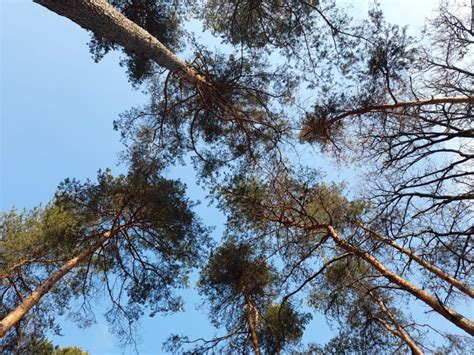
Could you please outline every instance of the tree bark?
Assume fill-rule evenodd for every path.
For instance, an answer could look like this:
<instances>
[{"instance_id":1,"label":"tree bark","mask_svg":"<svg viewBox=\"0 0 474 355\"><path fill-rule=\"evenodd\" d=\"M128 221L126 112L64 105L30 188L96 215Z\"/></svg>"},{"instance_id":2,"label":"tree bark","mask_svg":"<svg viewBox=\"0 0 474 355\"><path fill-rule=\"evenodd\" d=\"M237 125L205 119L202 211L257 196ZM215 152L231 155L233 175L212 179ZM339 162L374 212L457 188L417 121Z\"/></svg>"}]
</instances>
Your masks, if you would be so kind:
<instances>
[{"instance_id":1,"label":"tree bark","mask_svg":"<svg viewBox=\"0 0 474 355\"><path fill-rule=\"evenodd\" d=\"M59 281L69 272L83 261L89 257L117 232L115 231L110 231L104 233L95 243L77 256L66 262L59 270L54 273L47 279L34 291L28 296L23 299L19 305L0 321L0 338L4 337L8 331L20 321L30 309L36 305L44 295L48 293L56 284Z\"/></svg>"},{"instance_id":2,"label":"tree bark","mask_svg":"<svg viewBox=\"0 0 474 355\"><path fill-rule=\"evenodd\" d=\"M258 311L253 303L248 296L245 297L246 305L246 317L249 330L250 339L254 350L255 355L260 355L260 347L259 343L256 329L258 325Z\"/></svg>"},{"instance_id":3,"label":"tree bark","mask_svg":"<svg viewBox=\"0 0 474 355\"><path fill-rule=\"evenodd\" d=\"M407 340L404 339L404 335L402 335L399 331L395 330L392 326L390 326L385 320L378 318L375 319L386 329L392 334L397 337L402 339L409 347L413 355L422 355L424 354L422 350L413 342L409 343L409 341L412 341L411 337L408 336Z\"/></svg>"},{"instance_id":4,"label":"tree bark","mask_svg":"<svg viewBox=\"0 0 474 355\"><path fill-rule=\"evenodd\" d=\"M201 76L190 66L181 60L157 39L145 30L123 15L105 0L32 0L35 2L60 15L68 18L82 27L95 33L95 34L123 47L129 51L135 52L141 54L154 61L159 65L167 69L180 75L190 83L198 85L206 85L206 80Z\"/></svg>"},{"instance_id":5,"label":"tree bark","mask_svg":"<svg viewBox=\"0 0 474 355\"><path fill-rule=\"evenodd\" d=\"M359 257L366 261L381 273L386 278L392 282L413 295L418 299L422 301L435 311L451 322L471 335L474 335L474 322L441 303L438 299L427 292L419 288L413 284L387 268L387 267L376 258L370 254L361 250L355 246L342 239L337 233L331 225L326 227L329 234L337 245Z\"/></svg>"},{"instance_id":6,"label":"tree bark","mask_svg":"<svg viewBox=\"0 0 474 355\"><path fill-rule=\"evenodd\" d=\"M405 342L410 349L413 355L423 355L424 353L407 331L403 328L395 318L393 314L387 307L381 298L376 296L373 292L369 292L370 297L377 302L383 313L390 319L391 323L395 325L396 329L394 329L382 319L377 319L385 328L393 334L398 337L404 342Z\"/></svg>"},{"instance_id":7,"label":"tree bark","mask_svg":"<svg viewBox=\"0 0 474 355\"><path fill-rule=\"evenodd\" d=\"M391 246L407 256L423 267L451 285L472 298L474 298L474 289L456 279L430 263L420 257L416 254L405 248L399 245L392 240L386 237L382 236L376 232L371 230L362 224L361 223L357 223L358 226L362 228L376 238L386 244Z\"/></svg>"},{"instance_id":8,"label":"tree bark","mask_svg":"<svg viewBox=\"0 0 474 355\"><path fill-rule=\"evenodd\" d=\"M410 348L412 354L415 355L422 355L424 354L422 350L414 343L410 344L404 339L402 334L391 326L383 319L376 317L375 319L387 330L392 334L397 337L403 340ZM412 340L410 336L409 338L411 340Z\"/></svg>"}]
</instances>

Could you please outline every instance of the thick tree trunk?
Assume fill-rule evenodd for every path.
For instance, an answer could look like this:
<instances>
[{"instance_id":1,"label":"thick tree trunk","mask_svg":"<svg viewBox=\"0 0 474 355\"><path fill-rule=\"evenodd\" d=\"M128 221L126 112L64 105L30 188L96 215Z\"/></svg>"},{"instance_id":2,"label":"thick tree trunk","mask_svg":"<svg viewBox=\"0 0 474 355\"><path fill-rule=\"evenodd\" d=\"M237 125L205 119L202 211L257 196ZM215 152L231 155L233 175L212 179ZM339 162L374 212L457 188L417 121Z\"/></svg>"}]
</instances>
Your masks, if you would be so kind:
<instances>
[{"instance_id":1,"label":"thick tree trunk","mask_svg":"<svg viewBox=\"0 0 474 355\"><path fill-rule=\"evenodd\" d=\"M362 228L368 232L377 239L388 245L389 245L406 255L420 265L440 278L459 290L474 299L474 290L467 285L461 282L425 260L409 250L399 245L392 240L377 233L369 229L362 224L358 222L358 226Z\"/></svg>"},{"instance_id":2,"label":"thick tree trunk","mask_svg":"<svg viewBox=\"0 0 474 355\"><path fill-rule=\"evenodd\" d=\"M198 74L194 69L181 60L158 40L145 30L123 15L105 0L32 0L35 2L62 16L66 17L86 29L94 32L95 34L123 47L129 51L135 52L141 54L154 61L161 66L173 72L177 73L191 83L205 85L205 79Z\"/></svg>"},{"instance_id":3,"label":"thick tree trunk","mask_svg":"<svg viewBox=\"0 0 474 355\"><path fill-rule=\"evenodd\" d=\"M370 254L359 249L358 248L342 239L337 233L332 226L327 226L328 232L337 245L359 257L366 261L381 273L386 278L411 294L429 306L435 311L457 326L465 331L470 335L474 335L474 323L470 320L448 307L442 304L438 299L427 292L417 287L410 282L390 270L376 258Z\"/></svg>"},{"instance_id":4,"label":"thick tree trunk","mask_svg":"<svg viewBox=\"0 0 474 355\"><path fill-rule=\"evenodd\" d=\"M41 298L51 290L65 275L82 262L89 257L116 233L110 232L106 232L91 246L77 256L66 262L59 270L54 273L46 280L34 291L29 296L25 297L19 305L5 317L0 322L0 338L5 336L5 334L23 318L27 312L39 302Z\"/></svg>"}]
</instances>

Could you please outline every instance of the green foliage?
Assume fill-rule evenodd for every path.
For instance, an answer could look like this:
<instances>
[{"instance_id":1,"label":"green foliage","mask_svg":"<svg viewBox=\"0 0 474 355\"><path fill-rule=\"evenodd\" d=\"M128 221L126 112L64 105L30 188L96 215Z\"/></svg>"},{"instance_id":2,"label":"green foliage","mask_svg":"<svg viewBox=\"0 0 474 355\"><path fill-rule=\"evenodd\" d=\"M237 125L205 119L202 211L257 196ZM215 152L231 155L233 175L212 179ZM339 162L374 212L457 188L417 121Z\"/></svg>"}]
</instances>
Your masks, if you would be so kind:
<instances>
[{"instance_id":1,"label":"green foliage","mask_svg":"<svg viewBox=\"0 0 474 355\"><path fill-rule=\"evenodd\" d=\"M123 322L133 323L147 310L151 316L159 312L172 312L181 309L181 300L173 294L173 288L186 287L188 270L198 263L207 245L207 230L202 226L192 210L193 205L185 196L185 186L178 181L166 179L159 175L160 169L155 164L138 160L133 160L128 175L112 176L109 171L99 172L97 183L87 182L83 183L73 180L66 181L61 185L56 198L58 203L86 216L99 216L98 233L116 229L116 235L105 247L93 262L94 273L101 278L97 282L106 282L109 296L113 301L113 307L107 314L109 321L115 325L114 329L126 339L125 334L130 329L120 327ZM111 275L120 275L121 291L109 284Z\"/></svg>"},{"instance_id":2,"label":"green foliage","mask_svg":"<svg viewBox=\"0 0 474 355\"><path fill-rule=\"evenodd\" d=\"M54 201L43 209L37 208L19 213L15 210L0 214L0 274L9 274L13 268L24 263L61 260L74 252L81 241L86 229L84 217L64 208Z\"/></svg>"},{"instance_id":3,"label":"green foliage","mask_svg":"<svg viewBox=\"0 0 474 355\"><path fill-rule=\"evenodd\" d=\"M374 355L378 353L383 350L380 348L372 347L371 345L366 343L363 338L359 338L351 334L347 334L342 332L337 335L329 340L324 346L320 346L315 344L310 345L307 351L297 354L314 355L324 355L331 354L338 355L361 354L369 354Z\"/></svg>"},{"instance_id":4,"label":"green foliage","mask_svg":"<svg viewBox=\"0 0 474 355\"><path fill-rule=\"evenodd\" d=\"M326 270L324 277L324 281L321 281L321 287L316 287L312 295L311 300L312 305L316 307L321 308L329 315L334 318L342 317L344 320L341 324L352 325L356 327L361 325L360 317L367 312L372 313L371 309L376 309L374 303L364 295L365 290L370 289L370 279L372 275L370 266L364 262L354 257L347 257L331 264ZM357 313L361 309L361 314Z\"/></svg>"},{"instance_id":5,"label":"green foliage","mask_svg":"<svg viewBox=\"0 0 474 355\"><path fill-rule=\"evenodd\" d=\"M308 171L295 174L285 172L277 175L267 182L257 177L237 177L225 189L221 190L221 207L230 212L234 227L247 226L257 229L264 229L273 224L278 223L297 226L301 228L320 228L324 231L324 226L331 225L339 229L351 226L353 222L359 219L369 208L369 203L358 199L351 201L344 194L344 184L324 184L315 171Z\"/></svg>"},{"instance_id":6,"label":"green foliage","mask_svg":"<svg viewBox=\"0 0 474 355\"><path fill-rule=\"evenodd\" d=\"M180 28L180 9L177 2L173 2L174 5L168 4L164 1L154 0L109 0L108 2L122 13L129 19L143 28L170 49L175 50L179 47L179 43L182 32ZM155 64L145 56L123 49L125 56L121 61L121 65L127 68L127 72L129 79L133 84L138 85L155 74ZM118 49L116 45L108 40L93 34L89 44L90 51L97 62L101 59L110 51Z\"/></svg>"},{"instance_id":7,"label":"green foliage","mask_svg":"<svg viewBox=\"0 0 474 355\"><path fill-rule=\"evenodd\" d=\"M474 352L474 338L460 335L449 334L445 334L446 343L442 346L436 349L433 353L435 355L447 355L468 354Z\"/></svg>"},{"instance_id":8,"label":"green foliage","mask_svg":"<svg viewBox=\"0 0 474 355\"><path fill-rule=\"evenodd\" d=\"M327 233L330 225L344 241L391 264L390 269L419 278L408 266L415 263L372 238L357 222L376 216L368 225L383 234L403 238L403 245L468 280L469 272L469 238L472 233L470 195L457 192L470 190L470 172L465 168L471 156L461 138L472 138L472 105L412 105L424 97L472 95L472 73L467 68L471 31L445 11L437 21L440 59L425 49L424 55L404 28L387 23L377 5L369 11L368 20L355 21L339 11L334 0L228 0L206 0L196 4L146 0L112 0L108 2L175 52L182 43L181 16L194 10L206 29L225 40L225 55L208 49L195 38L190 39L191 67L206 83L189 82L181 73L164 73L148 58L125 49L122 63L135 86L147 79L150 102L146 107L129 110L116 125L128 145L129 173L114 177L109 170L99 172L97 181L64 180L51 204L26 212L11 211L0 215L0 317L6 314L65 261L91 245L105 232L113 234L86 262L64 278L4 341L6 349L21 348L23 352L43 354L85 354L78 348L55 349L43 339L46 329L56 330L52 309L65 310L71 297L81 295L86 301L105 292L112 302L106 316L126 343L136 322L142 315L181 310L182 302L173 291L188 284L188 272L194 267L202 267L198 287L210 303L210 318L217 327L226 326L228 335L205 342L197 353L221 348L230 354L249 350L249 329L255 324L261 346L269 354L290 351L301 339L310 315L299 313L288 298L300 296L332 322L336 321L338 334L324 346L313 345L307 353L328 354L399 352L401 340L385 328L398 323L411 332L417 323L408 323L398 308L394 287L354 254L341 254L341 243ZM205 265L203 257L209 248L208 231L196 217L182 183L161 177L161 169L189 158L228 218L223 244L213 252ZM312 156L301 150L295 132L299 132L299 143L314 143L352 164L352 153L375 167L374 193L365 198L349 198L344 184L328 183L313 167ZM118 47L112 42L93 34L89 47L96 61ZM424 162L433 152L460 156L461 162L439 169ZM450 337L450 345L437 349L439 354L470 347L462 338ZM430 206L413 203L421 190L428 191L433 202ZM452 195L444 195L444 179L452 179L447 188L463 186ZM175 336L170 339L173 350L190 339ZM390 111L385 104L405 101L410 104ZM461 143L458 150L442 145L452 139ZM452 287L444 287L446 304L451 302ZM273 302L291 289L280 305ZM452 201L462 201L452 209Z\"/></svg>"},{"instance_id":9,"label":"green foliage","mask_svg":"<svg viewBox=\"0 0 474 355\"><path fill-rule=\"evenodd\" d=\"M19 213L15 210L4 213L0 216L0 318L2 318L18 305L21 300L18 295L27 296L46 278L66 261L78 253L85 238L87 224L81 215L66 209L53 201L43 209L37 208ZM5 350L20 349L30 346L32 341L43 338L45 331L50 330L57 334L60 329L54 321L55 316L62 313L66 308L73 289L61 284L56 286L42 302L27 314L23 319L20 327L14 329L1 340L0 344ZM42 342L38 340L38 347Z\"/></svg>"},{"instance_id":10,"label":"green foliage","mask_svg":"<svg viewBox=\"0 0 474 355\"><path fill-rule=\"evenodd\" d=\"M357 112L352 115L344 115L344 119L335 119L347 111L362 109L382 103L396 102L405 98L409 89L411 71L415 65L417 51L414 39L408 35L407 28L388 23L377 4L368 11L368 20L364 21L359 27L354 27L349 30L355 38L359 36L359 40L349 44L346 54L347 58L339 58L344 56L336 56L341 64L341 69L338 75L331 76L331 85L316 84L314 90L320 92L311 110L307 110L301 122L299 137L301 143L305 142L316 145L326 153L328 152L351 161L355 156L347 154L352 151L361 152L361 147L358 135L364 136L367 132L370 136L373 132L365 127L359 131L355 127L362 128L369 119L370 113L359 123L350 122L351 118L364 113ZM384 119L378 115L374 122L383 125ZM328 63L328 71L337 65ZM401 119L406 122L407 117ZM343 41L343 45L348 43Z\"/></svg>"},{"instance_id":11,"label":"green foliage","mask_svg":"<svg viewBox=\"0 0 474 355\"><path fill-rule=\"evenodd\" d=\"M47 305L51 301L59 311L65 308L72 295L76 294L88 299L94 297L104 286L111 300L111 308L107 316L117 332L127 341L131 329L122 327L123 323L132 324L147 310L152 315L158 312L172 312L181 309L181 300L173 294L173 289L186 286L189 269L198 263L207 245L207 229L202 226L192 210L193 204L185 197L185 186L178 181L166 179L160 176L160 169L156 164L135 159L131 164L129 174L115 177L108 171L98 173L97 183L66 180L60 185L54 199L46 209L19 214L13 211L2 216L2 238L0 244L2 272L11 277L9 283L1 281L0 288L2 298L0 314L5 314L19 304L18 293L28 294L70 258L77 255L106 232L112 234L110 240L94 253L83 267L79 267L64 277L41 303ZM120 289L112 285L117 281L121 283Z\"/></svg>"},{"instance_id":12,"label":"green foliage","mask_svg":"<svg viewBox=\"0 0 474 355\"><path fill-rule=\"evenodd\" d=\"M203 293L209 297L214 312L212 314L218 319L218 313L229 307L235 307L243 309L246 299L250 299L258 305L265 304L265 300L270 296L271 284L274 278L272 274L272 267L267 264L265 260L257 255L253 246L245 243L232 240L228 240L218 249L215 252L204 269L199 282L199 286Z\"/></svg>"},{"instance_id":13,"label":"green foliage","mask_svg":"<svg viewBox=\"0 0 474 355\"><path fill-rule=\"evenodd\" d=\"M321 353L341 353L366 352L373 353L395 349L400 346L400 341L387 331L382 322L396 329L395 321L403 325L405 320L401 312L392 306L392 298L388 292L379 286L377 274L373 273L369 265L354 257L347 257L331 264L326 270L324 279L314 286L310 299L310 304L324 312L328 320L336 320L339 328L339 334L326 344ZM380 307L380 301L384 304L386 309Z\"/></svg>"},{"instance_id":14,"label":"green foliage","mask_svg":"<svg viewBox=\"0 0 474 355\"><path fill-rule=\"evenodd\" d=\"M229 55L214 53L204 47L198 47L196 51L196 58L193 64L194 69L210 83L206 87L197 87L183 82L181 77L171 73L162 83L162 77L157 77L149 90L153 93L149 104L144 108L129 110L116 124L116 129L120 129L125 137L132 141L132 151L159 157L160 161L164 161L174 164L189 153L193 153L193 163L199 173L200 178L211 180L221 173L229 176L231 171L254 165L255 161L275 154L275 149L290 132L278 103L288 101L291 97L294 79L290 73L272 69L267 61L257 57L246 57L236 51Z\"/></svg>"},{"instance_id":15,"label":"green foliage","mask_svg":"<svg viewBox=\"0 0 474 355\"><path fill-rule=\"evenodd\" d=\"M344 184L333 184L329 185L321 184L314 187L308 202L307 212L319 223L324 224L330 224L339 228L349 223L366 211L367 203L361 200L349 201L343 194Z\"/></svg>"},{"instance_id":16,"label":"green foliage","mask_svg":"<svg viewBox=\"0 0 474 355\"><path fill-rule=\"evenodd\" d=\"M299 314L288 302L282 305L278 304L272 304L267 307L259 333L259 337L261 340L262 346L267 354L274 354L283 350L287 350L288 345L296 344L301 340L306 324L312 317L308 314Z\"/></svg>"},{"instance_id":17,"label":"green foliage","mask_svg":"<svg viewBox=\"0 0 474 355\"><path fill-rule=\"evenodd\" d=\"M209 317L216 327L226 327L228 334L222 337L209 340L200 339L192 341L186 336L171 335L165 344L165 349L172 352L183 352L183 346L195 343L203 343L184 353L205 353L213 351L223 351L228 354L250 348L248 337L251 327L255 329L260 325L260 313L264 311L274 293L274 284L275 280L274 269L257 250L256 246L229 237L217 250L212 253L207 264L203 267L198 284L200 292L207 297L210 307Z\"/></svg>"},{"instance_id":18,"label":"green foliage","mask_svg":"<svg viewBox=\"0 0 474 355\"><path fill-rule=\"evenodd\" d=\"M61 347L52 345L52 342L45 338L39 338L34 335L30 334L29 337L25 337L25 341L20 344L16 344L13 346L0 347L0 349L4 355L21 355L25 354L44 355L90 355L90 353L81 349L80 347L73 346Z\"/></svg>"},{"instance_id":19,"label":"green foliage","mask_svg":"<svg viewBox=\"0 0 474 355\"><path fill-rule=\"evenodd\" d=\"M49 355L53 354L55 350L53 344L49 341L45 339L40 339L42 340L33 340L29 345L28 352L29 350L32 354L45 355Z\"/></svg>"},{"instance_id":20,"label":"green foliage","mask_svg":"<svg viewBox=\"0 0 474 355\"><path fill-rule=\"evenodd\" d=\"M53 352L52 355L89 355L89 352L87 352L83 351L80 347L68 347L60 348L56 347Z\"/></svg>"},{"instance_id":21,"label":"green foliage","mask_svg":"<svg viewBox=\"0 0 474 355\"><path fill-rule=\"evenodd\" d=\"M302 22L309 20L307 15L312 12L312 8L304 5L298 0L285 2L277 0L262 2L257 2L248 0L242 1L230 1L208 0L203 8L205 24L212 29L215 33L220 34L232 44L244 44L250 47L263 47L268 44L279 46L287 46L300 36L302 35L303 27Z\"/></svg>"}]
</instances>

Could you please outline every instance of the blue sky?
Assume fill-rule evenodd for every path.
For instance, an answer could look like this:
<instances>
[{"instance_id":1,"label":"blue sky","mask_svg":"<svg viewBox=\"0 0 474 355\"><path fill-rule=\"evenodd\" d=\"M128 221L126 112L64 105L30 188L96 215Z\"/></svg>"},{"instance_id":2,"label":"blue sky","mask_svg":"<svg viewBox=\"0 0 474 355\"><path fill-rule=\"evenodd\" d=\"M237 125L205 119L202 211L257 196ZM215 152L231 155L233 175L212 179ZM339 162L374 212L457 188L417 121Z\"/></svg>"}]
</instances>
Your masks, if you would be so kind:
<instances>
[{"instance_id":1,"label":"blue sky","mask_svg":"<svg viewBox=\"0 0 474 355\"><path fill-rule=\"evenodd\" d=\"M89 38L88 33L70 21L26 0L1 0L1 137L0 194L1 210L30 208L50 200L58 183L66 177L74 177L79 179L94 178L98 169L109 167L120 173L120 168L116 166L118 153L122 148L118 133L112 130L112 122L122 112L132 107L146 102L146 97L139 91L134 90L128 82L124 70L118 64L118 54L108 54L99 64L94 63L86 45ZM193 337L213 335L215 331L209 326L204 311L195 311L193 306L201 302L191 290L183 293L188 302L185 313L163 318L159 316L142 321L143 334L139 349L141 354L161 354L161 343L172 331L185 333ZM61 345L78 345L94 354L110 354L121 353L115 338L108 333L107 325L100 316L103 306L97 303L98 323L87 329L79 329L71 321L65 321L63 329L64 337L51 338L55 343ZM425 16L429 16L434 1L394 1L382 1L382 6L387 12L389 20L399 23L421 26ZM216 235L222 231L223 217L205 202L198 207L198 212L207 224L217 226ZM174 170L172 176L178 176L189 185L191 198L203 200L205 194L193 184L194 173L185 167ZM306 340L326 341L329 336L327 326L317 319L311 323L306 333ZM368 1L353 1L352 5L362 12L367 9Z\"/></svg>"},{"instance_id":2,"label":"blue sky","mask_svg":"<svg viewBox=\"0 0 474 355\"><path fill-rule=\"evenodd\" d=\"M88 34L72 23L29 1L7 1L2 6L2 175L1 208L7 209L13 206L30 207L49 200L58 182L67 177L92 178L98 169L115 164L117 152L121 149L118 133L112 130L112 122L120 112L144 101L143 95L130 87L116 56L110 55L97 65L92 61L87 46Z\"/></svg>"},{"instance_id":3,"label":"blue sky","mask_svg":"<svg viewBox=\"0 0 474 355\"><path fill-rule=\"evenodd\" d=\"M98 64L94 63L86 45L90 36L75 24L29 1L8 1L2 3L1 98L1 210L30 208L50 200L58 183L68 176L80 179L94 178L98 169L109 167L116 172L120 172L117 155L123 147L119 141L119 133L112 130L112 122L122 112L132 107L146 102L146 97L139 91L134 90L128 82L124 70L118 65L119 57L113 53L108 55ZM156 353L170 332L185 325L190 334L211 335L209 327L204 334L202 324L208 323L204 313L198 312L191 314L197 299L191 295L186 313L163 319L158 317L144 321L140 353ZM98 323L87 329L79 329L71 321L62 322L64 337L52 337L56 345L78 345L94 354L121 353L116 340L107 330L107 325L100 314L104 308L98 302L96 309ZM215 209L208 209L205 202L196 209L208 225L217 225L222 218ZM191 185L194 177L193 171L180 168L172 173ZM195 186L190 193L193 200L203 199L204 193Z\"/></svg>"}]
</instances>

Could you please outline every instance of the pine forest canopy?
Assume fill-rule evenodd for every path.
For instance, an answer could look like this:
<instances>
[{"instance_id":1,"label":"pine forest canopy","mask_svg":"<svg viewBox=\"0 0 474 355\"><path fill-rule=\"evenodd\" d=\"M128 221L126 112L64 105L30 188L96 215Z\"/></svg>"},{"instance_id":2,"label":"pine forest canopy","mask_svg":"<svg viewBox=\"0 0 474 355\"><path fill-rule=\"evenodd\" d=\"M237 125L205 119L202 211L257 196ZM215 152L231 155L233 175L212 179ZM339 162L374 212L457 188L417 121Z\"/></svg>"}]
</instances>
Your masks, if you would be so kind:
<instances>
[{"instance_id":1,"label":"pine forest canopy","mask_svg":"<svg viewBox=\"0 0 474 355\"><path fill-rule=\"evenodd\" d=\"M58 316L68 314L85 327L94 320L89 304L105 296L109 306L105 317L124 347L137 343L139 320L147 315L160 317L184 309L177 289L191 287L200 295L217 335L206 340L173 328L166 343L156 345L171 353L338 354L432 353L437 354L466 354L474 352L474 323L464 305L472 307L473 287L474 181L474 35L467 1L443 1L423 33L409 35L407 28L388 22L377 3L363 16L355 16L337 0L230 0L176 1L142 0L33 0L40 5L76 23L90 32L89 50L97 62L111 51L119 51L131 85L146 90L148 104L125 111L113 124L124 140L121 164L127 168L125 175L113 176L109 170L100 171L96 180L65 179L48 205L27 211L4 211L0 218L0 347L5 354L84 354L80 347L55 348L46 337L61 331ZM214 236L195 211L182 182L166 177L166 171L180 164L189 165L210 200L227 218L223 235ZM330 182L327 175L343 166L359 171L364 184ZM323 345L317 330L307 324L313 317L322 317L330 324L334 338ZM188 21L197 21L214 39L212 45L199 38ZM446 329L435 329L418 309L438 315L446 324ZM316 168L322 160L326 170Z\"/></svg>"}]
</instances>

